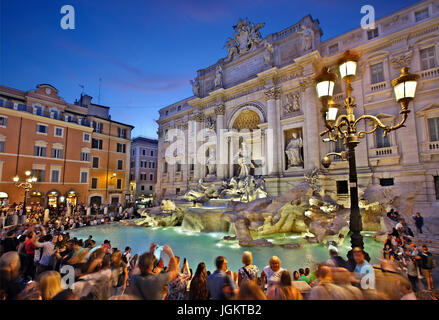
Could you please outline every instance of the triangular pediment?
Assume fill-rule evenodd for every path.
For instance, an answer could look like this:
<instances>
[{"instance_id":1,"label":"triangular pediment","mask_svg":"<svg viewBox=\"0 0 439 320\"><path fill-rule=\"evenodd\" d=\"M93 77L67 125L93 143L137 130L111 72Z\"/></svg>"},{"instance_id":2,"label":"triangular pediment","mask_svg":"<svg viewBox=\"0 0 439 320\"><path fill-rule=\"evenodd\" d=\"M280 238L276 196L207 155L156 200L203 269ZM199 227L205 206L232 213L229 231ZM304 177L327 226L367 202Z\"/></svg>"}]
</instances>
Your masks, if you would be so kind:
<instances>
[{"instance_id":1,"label":"triangular pediment","mask_svg":"<svg viewBox=\"0 0 439 320\"><path fill-rule=\"evenodd\" d=\"M429 112L435 111L439 111L439 103L432 103L417 111L418 116Z\"/></svg>"}]
</instances>

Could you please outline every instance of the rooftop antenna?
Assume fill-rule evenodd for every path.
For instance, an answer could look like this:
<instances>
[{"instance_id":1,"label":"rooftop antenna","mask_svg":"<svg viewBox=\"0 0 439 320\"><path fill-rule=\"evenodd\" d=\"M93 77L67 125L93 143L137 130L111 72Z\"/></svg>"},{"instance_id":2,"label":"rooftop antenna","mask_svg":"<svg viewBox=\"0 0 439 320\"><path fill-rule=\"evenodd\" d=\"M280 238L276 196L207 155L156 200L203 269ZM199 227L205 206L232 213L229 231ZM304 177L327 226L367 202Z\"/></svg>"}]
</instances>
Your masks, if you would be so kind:
<instances>
[{"instance_id":1,"label":"rooftop antenna","mask_svg":"<svg viewBox=\"0 0 439 320\"><path fill-rule=\"evenodd\" d=\"M85 86L81 84L79 84L79 87L82 88L81 97L84 93Z\"/></svg>"},{"instance_id":2,"label":"rooftop antenna","mask_svg":"<svg viewBox=\"0 0 439 320\"><path fill-rule=\"evenodd\" d=\"M102 78L99 78L99 87L98 100L98 104L100 104L101 94L101 88Z\"/></svg>"}]
</instances>

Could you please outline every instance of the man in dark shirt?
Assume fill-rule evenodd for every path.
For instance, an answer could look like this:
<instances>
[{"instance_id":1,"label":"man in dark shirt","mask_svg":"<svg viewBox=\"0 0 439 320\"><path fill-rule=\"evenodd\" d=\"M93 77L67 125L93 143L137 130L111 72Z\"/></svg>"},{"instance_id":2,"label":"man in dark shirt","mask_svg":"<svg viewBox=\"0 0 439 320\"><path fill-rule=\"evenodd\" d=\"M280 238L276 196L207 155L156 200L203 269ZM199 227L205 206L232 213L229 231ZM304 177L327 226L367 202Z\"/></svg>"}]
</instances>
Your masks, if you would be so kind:
<instances>
[{"instance_id":1,"label":"man in dark shirt","mask_svg":"<svg viewBox=\"0 0 439 320\"><path fill-rule=\"evenodd\" d=\"M6 237L3 241L2 244L4 253L12 251L17 251L18 243L18 241L15 235L16 235L14 230L10 230L9 232L8 230Z\"/></svg>"},{"instance_id":2,"label":"man in dark shirt","mask_svg":"<svg viewBox=\"0 0 439 320\"><path fill-rule=\"evenodd\" d=\"M420 213L418 211L415 216L413 218L415 222L416 227L418 231L418 232L422 234L422 228L424 224L424 220Z\"/></svg>"}]
</instances>

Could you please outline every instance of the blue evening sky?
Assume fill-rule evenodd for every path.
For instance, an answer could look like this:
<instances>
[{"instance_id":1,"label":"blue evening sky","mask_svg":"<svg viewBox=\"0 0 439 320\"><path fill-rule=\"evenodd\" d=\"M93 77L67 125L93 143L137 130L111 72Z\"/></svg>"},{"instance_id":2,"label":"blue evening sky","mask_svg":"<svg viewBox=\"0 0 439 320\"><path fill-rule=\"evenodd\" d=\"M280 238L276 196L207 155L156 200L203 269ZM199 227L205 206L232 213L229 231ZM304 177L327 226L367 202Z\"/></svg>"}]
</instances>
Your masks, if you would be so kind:
<instances>
[{"instance_id":1,"label":"blue evening sky","mask_svg":"<svg viewBox=\"0 0 439 320\"><path fill-rule=\"evenodd\" d=\"M0 0L0 84L26 91L34 88L38 83L49 83L58 89L61 97L71 103L81 95L80 84L85 86L85 93L94 97L93 102L98 103L99 79L102 78L100 103L111 107L112 119L134 125L133 135L156 137L158 113L160 108L192 95L190 80L194 78L198 69L207 67L226 55L226 50L223 46L227 37L233 37L233 26L240 17L248 17L252 23L267 23L261 32L264 37L294 24L308 14L319 20L323 33L323 41L360 26L360 6L368 4L374 6L377 19L418 2L414 0L332 0L270 0L77 0ZM64 30L60 27L61 7L68 4L75 8L76 30Z\"/></svg>"}]
</instances>

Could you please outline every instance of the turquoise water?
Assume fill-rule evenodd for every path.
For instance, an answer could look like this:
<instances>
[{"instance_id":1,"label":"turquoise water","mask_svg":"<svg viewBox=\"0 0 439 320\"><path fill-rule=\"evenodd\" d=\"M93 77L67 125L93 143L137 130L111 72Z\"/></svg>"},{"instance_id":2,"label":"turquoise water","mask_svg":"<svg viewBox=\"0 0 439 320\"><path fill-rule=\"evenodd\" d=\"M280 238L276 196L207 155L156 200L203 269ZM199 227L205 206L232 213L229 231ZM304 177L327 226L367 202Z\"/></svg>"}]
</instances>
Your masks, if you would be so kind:
<instances>
[{"instance_id":1,"label":"turquoise water","mask_svg":"<svg viewBox=\"0 0 439 320\"><path fill-rule=\"evenodd\" d=\"M70 236L85 240L90 234L99 246L106 239L110 240L113 247L123 251L126 246L130 246L133 253L140 254L148 250L152 241L156 241L161 245L166 244L170 245L176 255L182 259L187 257L191 269L195 270L199 262L204 262L209 270L214 271L214 259L219 255L225 256L229 262L229 270L236 271L242 266L241 256L244 251L248 250L253 253L254 264L261 269L267 265L270 256L277 255L282 261L282 266L291 270L308 267L313 269L316 263L323 262L328 259L328 250L324 245L304 243L298 235L288 234L266 238L279 242L299 242L304 244L300 249L291 249L279 247L242 247L235 241L227 241L221 240L225 233L198 233L185 230L179 227L150 228L131 226L123 226L114 224L86 227L70 231ZM373 240L371 233L364 233L365 248L371 257L371 263L377 263L381 255L382 244ZM340 255L345 257L350 248L349 240L346 240L344 245L339 247Z\"/></svg>"}]
</instances>

